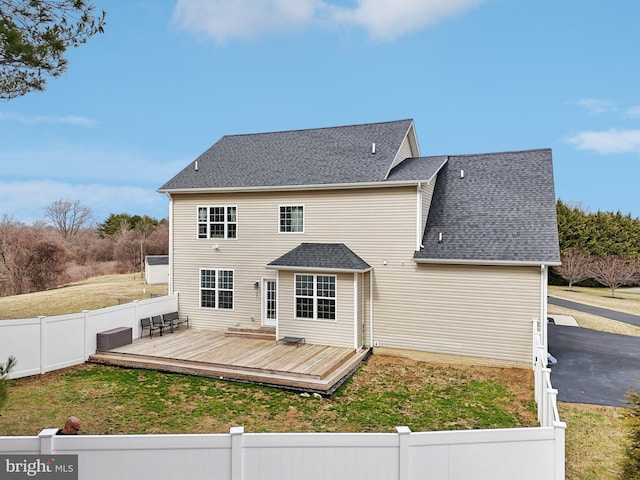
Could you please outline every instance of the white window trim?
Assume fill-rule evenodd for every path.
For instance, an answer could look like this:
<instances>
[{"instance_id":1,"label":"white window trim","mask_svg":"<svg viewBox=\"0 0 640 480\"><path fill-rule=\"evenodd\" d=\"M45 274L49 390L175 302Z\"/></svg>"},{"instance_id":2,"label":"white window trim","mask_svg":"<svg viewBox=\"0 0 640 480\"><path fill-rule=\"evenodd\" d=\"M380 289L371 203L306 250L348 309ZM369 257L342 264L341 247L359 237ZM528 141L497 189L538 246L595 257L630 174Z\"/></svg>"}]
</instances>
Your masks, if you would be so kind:
<instances>
[{"instance_id":1,"label":"white window trim","mask_svg":"<svg viewBox=\"0 0 640 480\"><path fill-rule=\"evenodd\" d=\"M293 317L295 320L331 323L337 323L338 319L338 276L333 274L300 272L301 273L294 273L293 282L293 294L294 298L293 305ZM313 298L313 318L305 317L298 317L297 315L296 300L298 297L296 293L296 278L298 275L313 276L313 297L300 297L303 298ZM335 278L335 297L319 297L317 294L317 276L329 276ZM326 298L333 299L335 307L335 319L327 319L317 318L318 299L328 299Z\"/></svg>"},{"instance_id":2,"label":"white window trim","mask_svg":"<svg viewBox=\"0 0 640 480\"><path fill-rule=\"evenodd\" d=\"M235 291L236 279L235 270L227 268L213 268L201 267L199 270L198 281L199 303L199 309L212 310L229 311L227 312L235 311ZM219 272L233 272L233 288L231 289L233 306L231 309L219 307L219 298L218 293L220 290L218 286ZM216 285L214 289L207 288L206 291L214 290L216 294L216 307L206 307L202 305L202 293L203 289L202 284L202 271L216 271ZM227 289L222 289L222 291L230 291Z\"/></svg>"},{"instance_id":3,"label":"white window trim","mask_svg":"<svg viewBox=\"0 0 640 480\"><path fill-rule=\"evenodd\" d=\"M306 222L306 208L304 204L278 204L277 226L277 230L279 234L292 235L301 234L305 234ZM302 207L302 231L296 232L281 231L281 208L285 207Z\"/></svg>"},{"instance_id":4,"label":"white window trim","mask_svg":"<svg viewBox=\"0 0 640 480\"><path fill-rule=\"evenodd\" d=\"M222 240L237 240L239 236L239 210L237 205L198 205L196 208L196 239L201 240L219 241ZM210 228L211 224L209 220L210 210L212 208L224 208L224 237L211 237L211 232ZM199 211L202 207L207 209L207 220L206 224L207 228L207 237L200 237L199 226L201 223L199 217ZM228 222L228 208L235 208L236 222ZM228 237L228 224L236 224L236 237Z\"/></svg>"}]
</instances>

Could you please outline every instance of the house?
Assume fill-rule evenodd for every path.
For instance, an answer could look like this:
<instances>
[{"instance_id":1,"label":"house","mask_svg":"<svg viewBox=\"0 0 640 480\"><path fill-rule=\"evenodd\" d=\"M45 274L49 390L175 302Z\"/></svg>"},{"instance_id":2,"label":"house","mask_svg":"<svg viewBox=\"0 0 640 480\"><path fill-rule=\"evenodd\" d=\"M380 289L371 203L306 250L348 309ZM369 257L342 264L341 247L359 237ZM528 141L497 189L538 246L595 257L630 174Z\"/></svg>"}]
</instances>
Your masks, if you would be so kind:
<instances>
[{"instance_id":1,"label":"house","mask_svg":"<svg viewBox=\"0 0 640 480\"><path fill-rule=\"evenodd\" d=\"M551 149L467 155L421 156L412 119L388 122L270 133L225 136L159 189L170 198L170 293L179 293L180 308L197 328L219 329L266 326L275 328L277 337L304 338L306 342L326 345L425 352L442 356L466 356L499 364L520 365L531 362L532 319L546 318L547 273L549 266L560 264Z\"/></svg>"},{"instance_id":2,"label":"house","mask_svg":"<svg viewBox=\"0 0 640 480\"><path fill-rule=\"evenodd\" d=\"M145 258L145 280L147 284L167 284L169 280L169 259L168 255L147 255Z\"/></svg>"}]
</instances>

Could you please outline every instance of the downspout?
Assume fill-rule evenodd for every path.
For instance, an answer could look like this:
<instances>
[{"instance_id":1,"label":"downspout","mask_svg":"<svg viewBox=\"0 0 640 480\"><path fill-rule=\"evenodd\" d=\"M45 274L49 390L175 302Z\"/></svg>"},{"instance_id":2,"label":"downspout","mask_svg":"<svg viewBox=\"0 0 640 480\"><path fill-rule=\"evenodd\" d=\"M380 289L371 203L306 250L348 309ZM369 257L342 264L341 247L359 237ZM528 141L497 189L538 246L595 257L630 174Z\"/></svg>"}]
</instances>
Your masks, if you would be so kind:
<instances>
[{"instance_id":1,"label":"downspout","mask_svg":"<svg viewBox=\"0 0 640 480\"><path fill-rule=\"evenodd\" d=\"M369 292L370 314L370 343L369 347L372 348L374 345L373 317L373 268L369 272Z\"/></svg>"},{"instance_id":2,"label":"downspout","mask_svg":"<svg viewBox=\"0 0 640 480\"><path fill-rule=\"evenodd\" d=\"M364 349L366 341L366 333L365 328L366 324L365 322L364 305L365 301L364 292L364 285L365 279L364 277L365 273L363 272L360 276L361 279L360 284L360 303L362 307L360 314L360 318L359 320L361 324L361 341L360 339L361 347Z\"/></svg>"},{"instance_id":3,"label":"downspout","mask_svg":"<svg viewBox=\"0 0 640 480\"><path fill-rule=\"evenodd\" d=\"M542 340L545 347L547 354L548 352L548 327L547 314L548 278L548 269L543 263L541 266L541 286L540 319L541 330L542 336Z\"/></svg>"},{"instance_id":4,"label":"downspout","mask_svg":"<svg viewBox=\"0 0 640 480\"><path fill-rule=\"evenodd\" d=\"M173 280L174 276L173 271L174 267L173 256L173 246L174 242L173 227L173 200L170 193L165 193L169 199L168 213L169 229L169 246L168 246L169 264L168 294L173 296L174 290Z\"/></svg>"},{"instance_id":5,"label":"downspout","mask_svg":"<svg viewBox=\"0 0 640 480\"><path fill-rule=\"evenodd\" d=\"M422 185L420 181L417 186L416 207L416 251L420 250L422 238L421 230L422 226Z\"/></svg>"},{"instance_id":6,"label":"downspout","mask_svg":"<svg viewBox=\"0 0 640 480\"><path fill-rule=\"evenodd\" d=\"M354 349L358 351L358 328L359 324L358 317L358 276L357 272L353 272L353 277L354 289L353 293L354 315L353 321L354 325Z\"/></svg>"}]
</instances>

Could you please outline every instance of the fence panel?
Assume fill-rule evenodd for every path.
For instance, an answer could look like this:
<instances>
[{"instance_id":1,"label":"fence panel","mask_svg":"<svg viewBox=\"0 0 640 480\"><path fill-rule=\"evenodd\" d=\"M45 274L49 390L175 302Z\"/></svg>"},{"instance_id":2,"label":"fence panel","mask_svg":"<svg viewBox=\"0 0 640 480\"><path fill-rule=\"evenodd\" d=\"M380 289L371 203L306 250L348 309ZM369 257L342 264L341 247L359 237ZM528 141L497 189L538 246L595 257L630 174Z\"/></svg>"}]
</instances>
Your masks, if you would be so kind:
<instances>
[{"instance_id":1,"label":"fence panel","mask_svg":"<svg viewBox=\"0 0 640 480\"><path fill-rule=\"evenodd\" d=\"M79 480L156 480L160 478L175 478L229 480L297 480L301 478L323 480L460 480L472 478L476 480L539 479L564 480L564 462L559 462L554 451L560 441L564 447L564 428L534 428L413 433L405 427L398 427L398 434L376 433L266 433L244 434L242 427L233 427L230 434L165 435L55 436L56 429L43 430L39 437L0 437L0 453L78 454Z\"/></svg>"},{"instance_id":2,"label":"fence panel","mask_svg":"<svg viewBox=\"0 0 640 480\"><path fill-rule=\"evenodd\" d=\"M178 310L178 295L172 295L138 301L102 309L65 315L15 320L0 320L0 362L4 362L9 355L14 355L18 362L8 378L21 378L84 363L97 350L97 333L117 327L132 327L133 339L140 337L140 318Z\"/></svg>"},{"instance_id":3,"label":"fence panel","mask_svg":"<svg viewBox=\"0 0 640 480\"><path fill-rule=\"evenodd\" d=\"M5 362L10 355L15 356L18 362L11 374L9 378L16 378L33 375L40 373L42 361L41 352L41 320L37 318L32 319L12 320L4 320L0 321L0 362Z\"/></svg>"}]
</instances>

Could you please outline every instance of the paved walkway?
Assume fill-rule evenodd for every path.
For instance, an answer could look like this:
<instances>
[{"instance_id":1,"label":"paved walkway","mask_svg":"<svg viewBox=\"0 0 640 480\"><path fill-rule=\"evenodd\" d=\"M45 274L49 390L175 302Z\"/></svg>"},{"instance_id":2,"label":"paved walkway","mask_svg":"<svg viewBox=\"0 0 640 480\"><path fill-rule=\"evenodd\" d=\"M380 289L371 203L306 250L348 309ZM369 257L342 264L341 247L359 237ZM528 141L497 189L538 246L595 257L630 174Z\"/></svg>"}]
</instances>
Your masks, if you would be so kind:
<instances>
[{"instance_id":1,"label":"paved walkway","mask_svg":"<svg viewBox=\"0 0 640 480\"><path fill-rule=\"evenodd\" d=\"M551 323L548 325L549 339L549 351L559 362L552 367L552 384L559 390L558 399L565 402L628 407L624 400L625 392L631 388L639 389L640 371L640 338L591 330L577 327L555 325ZM608 309L586 305L553 297L548 297L549 304L555 305L635 325L640 326L640 316L623 313Z\"/></svg>"}]
</instances>

